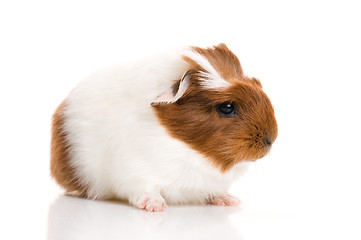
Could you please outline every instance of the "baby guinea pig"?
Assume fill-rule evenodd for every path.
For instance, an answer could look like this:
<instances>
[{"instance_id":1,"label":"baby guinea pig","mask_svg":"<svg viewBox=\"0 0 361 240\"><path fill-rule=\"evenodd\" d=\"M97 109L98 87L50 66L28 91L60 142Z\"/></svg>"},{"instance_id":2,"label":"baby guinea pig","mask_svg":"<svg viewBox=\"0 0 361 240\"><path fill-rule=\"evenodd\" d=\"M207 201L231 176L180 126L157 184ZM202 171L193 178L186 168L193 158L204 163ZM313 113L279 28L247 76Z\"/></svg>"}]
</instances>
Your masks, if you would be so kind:
<instances>
[{"instance_id":1,"label":"baby guinea pig","mask_svg":"<svg viewBox=\"0 0 361 240\"><path fill-rule=\"evenodd\" d=\"M269 151L277 136L277 125L272 104L262 89L261 83L256 79L245 76L238 59L224 44L208 48L190 47L137 61L131 64L111 67L97 72L78 84L57 109L53 117L51 147L51 174L60 185L69 193L92 199L118 199L125 200L136 207L150 211L163 211L168 204L196 204L237 205L240 201L226 192L229 186L246 168L249 163L265 156Z\"/></svg>"}]
</instances>

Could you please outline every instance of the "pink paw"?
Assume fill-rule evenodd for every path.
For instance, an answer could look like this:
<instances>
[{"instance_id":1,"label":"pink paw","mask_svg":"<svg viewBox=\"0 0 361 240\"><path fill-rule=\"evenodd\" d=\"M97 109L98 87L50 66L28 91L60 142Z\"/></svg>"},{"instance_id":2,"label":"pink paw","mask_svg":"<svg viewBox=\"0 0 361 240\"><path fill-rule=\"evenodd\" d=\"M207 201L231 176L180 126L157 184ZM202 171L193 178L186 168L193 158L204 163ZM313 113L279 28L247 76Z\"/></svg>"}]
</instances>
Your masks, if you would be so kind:
<instances>
[{"instance_id":1,"label":"pink paw","mask_svg":"<svg viewBox=\"0 0 361 240\"><path fill-rule=\"evenodd\" d=\"M208 202L209 204L213 204L219 206L236 206L240 204L242 202L239 199L229 194L226 194L228 195L214 197L209 200Z\"/></svg>"},{"instance_id":2,"label":"pink paw","mask_svg":"<svg viewBox=\"0 0 361 240\"><path fill-rule=\"evenodd\" d=\"M139 209L143 209L152 212L156 212L163 211L165 210L167 206L165 202L165 201L160 194L144 194L144 195L140 197L140 198L137 202L137 206Z\"/></svg>"}]
</instances>

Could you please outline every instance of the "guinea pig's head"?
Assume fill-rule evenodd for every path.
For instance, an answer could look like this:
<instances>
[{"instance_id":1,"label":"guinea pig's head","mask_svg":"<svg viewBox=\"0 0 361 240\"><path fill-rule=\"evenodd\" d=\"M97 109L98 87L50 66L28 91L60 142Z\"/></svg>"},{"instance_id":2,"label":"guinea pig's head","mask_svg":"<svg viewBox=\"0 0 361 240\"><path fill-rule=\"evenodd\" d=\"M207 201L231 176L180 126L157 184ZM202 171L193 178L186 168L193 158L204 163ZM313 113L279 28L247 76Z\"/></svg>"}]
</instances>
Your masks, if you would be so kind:
<instances>
[{"instance_id":1,"label":"guinea pig's head","mask_svg":"<svg viewBox=\"0 0 361 240\"><path fill-rule=\"evenodd\" d=\"M152 105L162 125L164 125L172 136L182 141L211 160L213 164L224 172L228 170L241 161L254 161L266 155L269 151L277 136L277 125L272 104L267 96L263 91L261 83L256 79L245 76L238 59L223 43L214 47L205 49L193 47L183 56L189 67L180 80L175 81L172 87L157 97Z\"/></svg>"}]
</instances>

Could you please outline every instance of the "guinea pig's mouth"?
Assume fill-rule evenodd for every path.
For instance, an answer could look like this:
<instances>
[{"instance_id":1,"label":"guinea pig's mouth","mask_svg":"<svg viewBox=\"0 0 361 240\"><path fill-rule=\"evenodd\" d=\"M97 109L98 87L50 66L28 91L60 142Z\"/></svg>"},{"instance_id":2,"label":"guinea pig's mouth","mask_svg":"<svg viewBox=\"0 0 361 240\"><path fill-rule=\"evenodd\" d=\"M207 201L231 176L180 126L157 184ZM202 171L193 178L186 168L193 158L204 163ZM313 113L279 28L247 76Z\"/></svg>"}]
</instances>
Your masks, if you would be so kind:
<instances>
[{"instance_id":1,"label":"guinea pig's mouth","mask_svg":"<svg viewBox=\"0 0 361 240\"><path fill-rule=\"evenodd\" d=\"M269 148L266 152L262 153L259 155L259 159L264 158L267 154L268 156L269 150Z\"/></svg>"},{"instance_id":2,"label":"guinea pig's mouth","mask_svg":"<svg viewBox=\"0 0 361 240\"><path fill-rule=\"evenodd\" d=\"M263 158L268 155L271 149L272 145L272 143L266 143L268 144L264 144L263 150L261 151L259 155L259 159Z\"/></svg>"},{"instance_id":3,"label":"guinea pig's mouth","mask_svg":"<svg viewBox=\"0 0 361 240\"><path fill-rule=\"evenodd\" d=\"M245 138L243 139L242 144L240 147L240 151L237 155L240 161L244 160L253 162L257 160L265 157L270 151L275 140L275 137L272 136L274 135L262 133L257 133L259 134L251 134Z\"/></svg>"},{"instance_id":4,"label":"guinea pig's mouth","mask_svg":"<svg viewBox=\"0 0 361 240\"><path fill-rule=\"evenodd\" d=\"M259 159L263 158L268 155L269 151L270 153L271 146L267 146L260 148L256 148L250 149L248 156L245 158L248 162L249 161L253 162Z\"/></svg>"}]
</instances>

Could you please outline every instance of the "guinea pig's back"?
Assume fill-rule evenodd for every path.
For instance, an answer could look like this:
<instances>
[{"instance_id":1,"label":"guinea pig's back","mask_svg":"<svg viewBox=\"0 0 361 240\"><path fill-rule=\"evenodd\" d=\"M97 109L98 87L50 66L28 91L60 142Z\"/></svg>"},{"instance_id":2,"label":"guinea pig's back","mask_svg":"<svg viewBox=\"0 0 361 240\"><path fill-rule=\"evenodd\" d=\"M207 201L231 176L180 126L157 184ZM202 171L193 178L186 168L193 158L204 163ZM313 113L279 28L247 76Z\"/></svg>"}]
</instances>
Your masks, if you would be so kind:
<instances>
[{"instance_id":1,"label":"guinea pig's back","mask_svg":"<svg viewBox=\"0 0 361 240\"><path fill-rule=\"evenodd\" d=\"M131 179L133 172L138 172L136 176L145 169L158 160L153 159L141 160L146 156L154 159L160 151L159 144L169 142L169 136L160 125L150 106L151 103L158 94L167 89L171 85L173 80L180 79L186 67L181 54L175 51L152 58L147 58L132 64L113 66L96 72L78 84L58 108L53 116L51 158L51 173L60 185L68 191L77 191L93 198L101 197L106 198L112 197L112 183ZM130 162L138 158L141 162ZM123 175L118 172L123 171Z\"/></svg>"}]
</instances>

